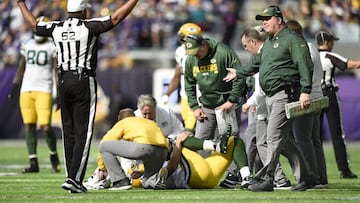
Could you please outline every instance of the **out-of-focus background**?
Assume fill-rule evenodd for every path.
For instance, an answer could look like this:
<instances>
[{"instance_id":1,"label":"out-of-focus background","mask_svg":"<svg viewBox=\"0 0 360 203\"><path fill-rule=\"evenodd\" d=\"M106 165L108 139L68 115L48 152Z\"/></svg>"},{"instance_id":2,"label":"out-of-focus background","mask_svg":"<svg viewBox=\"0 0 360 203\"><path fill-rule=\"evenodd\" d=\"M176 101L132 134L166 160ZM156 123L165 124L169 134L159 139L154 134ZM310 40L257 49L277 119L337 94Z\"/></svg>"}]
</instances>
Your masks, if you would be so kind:
<instances>
[{"instance_id":1,"label":"out-of-focus background","mask_svg":"<svg viewBox=\"0 0 360 203\"><path fill-rule=\"evenodd\" d=\"M199 24L205 32L204 36L210 36L229 45L237 51L242 62L246 63L250 55L242 49L240 35L246 27L261 25L260 21L255 21L255 15L259 13L266 7L273 4L280 6L285 18L298 20L304 28L304 34L307 40L314 43L314 34L320 30L327 30L332 32L341 39L335 43L334 51L346 57L356 60L360 60L360 29L359 25L360 15L360 0L221 0L140 0L131 14L119 25L111 31L101 35L97 71L97 78L100 88L95 131L97 137L101 137L116 121L118 110L125 107L136 108L136 101L139 94L149 93L160 99L172 77L175 65L174 52L178 45L176 35L178 29L183 23L190 22ZM19 48L22 42L32 37L33 33L25 23L15 0L0 0L0 128L0 138L12 139L23 137L23 127L17 97L11 100L7 99L19 60ZM347 140L360 140L360 126L357 121L360 116L360 84L358 71L337 72L340 88L339 92L342 104L344 126ZM66 18L66 0L26 0L27 4L35 16L46 15L52 20L60 20ZM91 6L91 16L96 17L108 15L126 1L122 0L106 0L102 1L90 0ZM179 95L177 91L170 96L170 104L175 112L179 112L178 102ZM54 126L60 127L60 119L59 112L54 112L53 121ZM246 127L246 115L242 115L242 132ZM325 132L324 141L329 139L328 130L324 128Z\"/></svg>"}]
</instances>

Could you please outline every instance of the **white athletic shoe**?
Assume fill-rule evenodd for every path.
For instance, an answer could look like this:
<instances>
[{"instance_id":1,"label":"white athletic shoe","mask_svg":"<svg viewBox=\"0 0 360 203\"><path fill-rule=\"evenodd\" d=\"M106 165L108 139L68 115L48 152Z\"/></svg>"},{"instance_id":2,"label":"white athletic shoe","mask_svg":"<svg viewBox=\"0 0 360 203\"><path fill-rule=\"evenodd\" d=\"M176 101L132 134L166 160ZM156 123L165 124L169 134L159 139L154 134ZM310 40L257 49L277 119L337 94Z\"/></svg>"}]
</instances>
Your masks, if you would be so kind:
<instances>
[{"instance_id":1,"label":"white athletic shoe","mask_svg":"<svg viewBox=\"0 0 360 203\"><path fill-rule=\"evenodd\" d=\"M109 177L104 178L106 179L99 180L98 172L99 172L98 168L97 168L92 176L87 179L87 180L83 182L83 184L87 189L92 190L106 189L110 187L111 183L111 182Z\"/></svg>"},{"instance_id":2,"label":"white athletic shoe","mask_svg":"<svg viewBox=\"0 0 360 203\"><path fill-rule=\"evenodd\" d=\"M154 190L165 190L166 188L166 182L168 175L168 171L166 167L164 167L160 169L158 175L158 179L156 185L155 184Z\"/></svg>"}]
</instances>

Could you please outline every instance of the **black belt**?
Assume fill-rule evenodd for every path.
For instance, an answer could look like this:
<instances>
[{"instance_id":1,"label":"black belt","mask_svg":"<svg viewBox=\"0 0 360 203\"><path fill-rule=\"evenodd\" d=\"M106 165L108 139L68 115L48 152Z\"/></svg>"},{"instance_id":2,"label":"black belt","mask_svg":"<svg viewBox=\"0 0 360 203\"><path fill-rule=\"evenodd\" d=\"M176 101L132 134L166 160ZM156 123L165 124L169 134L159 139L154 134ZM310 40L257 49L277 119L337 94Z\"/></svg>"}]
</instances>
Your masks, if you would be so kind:
<instances>
[{"instance_id":1,"label":"black belt","mask_svg":"<svg viewBox=\"0 0 360 203\"><path fill-rule=\"evenodd\" d=\"M292 100L296 98L298 96L300 88L300 83L291 83L289 82L273 90L266 92L265 93L270 96L274 95L279 92L284 90L285 92L288 96L290 100Z\"/></svg>"},{"instance_id":2,"label":"black belt","mask_svg":"<svg viewBox=\"0 0 360 203\"><path fill-rule=\"evenodd\" d=\"M59 77L61 77L65 74L67 74L72 73L70 74L75 75L79 77L79 79L91 76L91 77L95 77L96 76L96 72L93 70L84 70L80 71L76 70L67 70L67 71L60 69L59 72Z\"/></svg>"},{"instance_id":3,"label":"black belt","mask_svg":"<svg viewBox=\"0 0 360 203\"><path fill-rule=\"evenodd\" d=\"M339 87L337 86L335 86L331 84L330 85L322 84L322 90L325 91L336 91L334 92L338 91Z\"/></svg>"}]
</instances>

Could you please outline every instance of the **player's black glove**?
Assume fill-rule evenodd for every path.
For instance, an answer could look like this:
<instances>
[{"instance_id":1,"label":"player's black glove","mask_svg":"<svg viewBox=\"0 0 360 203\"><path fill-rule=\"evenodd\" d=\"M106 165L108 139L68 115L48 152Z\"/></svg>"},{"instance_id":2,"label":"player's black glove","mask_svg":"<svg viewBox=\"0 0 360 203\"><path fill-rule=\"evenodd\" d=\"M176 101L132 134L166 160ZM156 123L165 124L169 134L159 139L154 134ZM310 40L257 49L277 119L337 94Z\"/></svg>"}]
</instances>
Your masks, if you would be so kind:
<instances>
[{"instance_id":1,"label":"player's black glove","mask_svg":"<svg viewBox=\"0 0 360 203\"><path fill-rule=\"evenodd\" d=\"M19 84L15 83L12 85L12 88L9 94L8 93L8 98L11 99L13 99L14 98L17 91L20 86Z\"/></svg>"}]
</instances>

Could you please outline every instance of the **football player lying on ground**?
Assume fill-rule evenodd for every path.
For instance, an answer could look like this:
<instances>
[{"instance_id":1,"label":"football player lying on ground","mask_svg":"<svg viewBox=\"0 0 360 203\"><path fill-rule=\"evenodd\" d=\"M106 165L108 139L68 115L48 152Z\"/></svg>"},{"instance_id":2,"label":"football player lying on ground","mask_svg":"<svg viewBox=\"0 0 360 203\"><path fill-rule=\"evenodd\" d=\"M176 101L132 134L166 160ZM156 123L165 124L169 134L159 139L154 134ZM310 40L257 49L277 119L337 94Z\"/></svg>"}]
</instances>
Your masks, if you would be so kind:
<instances>
[{"instance_id":1,"label":"football player lying on ground","mask_svg":"<svg viewBox=\"0 0 360 203\"><path fill-rule=\"evenodd\" d=\"M214 188L225 173L230 163L234 160L241 173L242 177L245 177L240 187L245 188L249 185L252 177L248 166L248 162L243 141L231 135L231 127L229 124L226 134L221 135L217 141L205 140L193 137L192 133L185 131L178 135L174 144L170 159L159 172L157 182L154 189L170 189L193 188ZM102 189L110 186L110 182L106 172L96 169L93 175L83 184L89 189ZM144 168L143 164L138 161L134 161L132 167L123 165L124 171L128 171L128 177L131 178L133 187L142 187L141 179ZM214 151L209 157L204 158L197 153L196 150L209 150Z\"/></svg>"},{"instance_id":2,"label":"football player lying on ground","mask_svg":"<svg viewBox=\"0 0 360 203\"><path fill-rule=\"evenodd\" d=\"M233 159L240 172L242 177L244 177L241 184L242 189L247 187L252 179L248 165L248 162L244 144L242 140L231 135L231 125L228 125L226 133L220 136L218 141L203 140L195 137L189 132L182 132L177 137L171 153L170 158L165 167L161 168L158 175L158 180L154 189L174 189L179 188L208 189L216 187L217 186ZM197 153L196 150L213 150L213 153L209 157L204 158Z\"/></svg>"}]
</instances>

